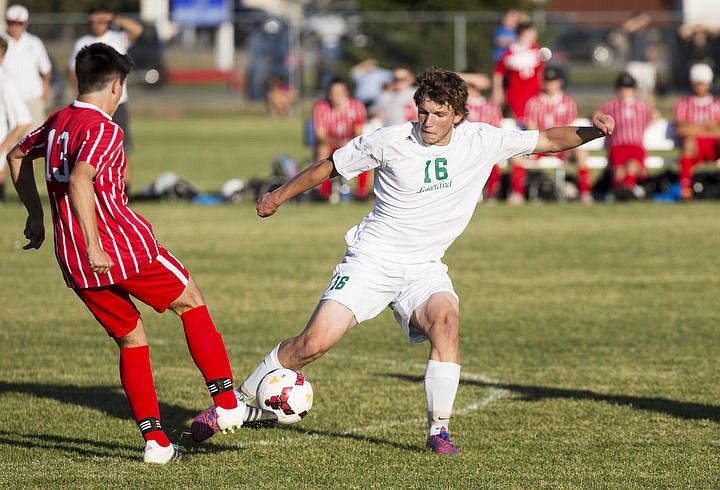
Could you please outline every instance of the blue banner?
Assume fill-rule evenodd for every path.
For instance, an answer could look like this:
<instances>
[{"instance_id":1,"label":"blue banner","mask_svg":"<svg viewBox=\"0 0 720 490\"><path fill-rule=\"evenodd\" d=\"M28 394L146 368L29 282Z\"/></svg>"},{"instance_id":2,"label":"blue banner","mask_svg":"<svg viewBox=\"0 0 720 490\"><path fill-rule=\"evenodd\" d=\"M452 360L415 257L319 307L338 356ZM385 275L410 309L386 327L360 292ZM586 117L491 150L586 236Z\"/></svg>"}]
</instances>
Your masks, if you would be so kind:
<instances>
[{"instance_id":1,"label":"blue banner","mask_svg":"<svg viewBox=\"0 0 720 490\"><path fill-rule=\"evenodd\" d=\"M185 27L212 26L217 26L230 19L230 0L171 0L171 20Z\"/></svg>"}]
</instances>

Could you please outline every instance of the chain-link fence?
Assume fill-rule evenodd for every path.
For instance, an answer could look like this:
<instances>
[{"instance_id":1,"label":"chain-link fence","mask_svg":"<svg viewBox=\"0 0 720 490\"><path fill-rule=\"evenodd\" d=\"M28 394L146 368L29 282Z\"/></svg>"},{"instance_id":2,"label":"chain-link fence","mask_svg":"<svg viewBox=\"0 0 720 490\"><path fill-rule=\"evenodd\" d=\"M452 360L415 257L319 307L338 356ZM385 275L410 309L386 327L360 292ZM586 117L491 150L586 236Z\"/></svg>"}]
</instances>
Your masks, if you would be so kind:
<instances>
[{"instance_id":1,"label":"chain-link fence","mask_svg":"<svg viewBox=\"0 0 720 490\"><path fill-rule=\"evenodd\" d=\"M303 96L317 96L325 82L334 76L348 77L349 69L361 60L372 57L388 68L402 63L417 72L428 66L437 65L457 70L491 72L493 65L491 54L493 32L501 16L501 12L375 12L313 15L294 22L261 11L238 16L233 20L235 39L234 70L227 76L235 82L233 87L253 99L263 98L266 80L273 75L280 75L301 89ZM549 47L553 53L552 63L563 67L568 73L569 82L578 86L609 84L629 59L632 47L630 37L620 26L632 13L568 12L562 14L535 12L532 18L539 31L539 43ZM717 34L709 30L705 38L706 46L696 46L696 36L684 39L678 34L681 21L679 14L671 12L651 12L652 24L648 27L647 40L654 48L654 61L658 68L658 86L660 90L676 87L686 82L685 74L689 62L703 55L714 67L720 63L720 45ZM177 71L212 71L215 63L214 51L216 42L214 28L180 30L168 39L158 40L154 29L149 25L142 47L144 65L156 64L163 74L159 81L168 79L167 75ZM75 39L86 32L85 14L34 14L29 30L44 39L59 72L62 76Z\"/></svg>"}]
</instances>

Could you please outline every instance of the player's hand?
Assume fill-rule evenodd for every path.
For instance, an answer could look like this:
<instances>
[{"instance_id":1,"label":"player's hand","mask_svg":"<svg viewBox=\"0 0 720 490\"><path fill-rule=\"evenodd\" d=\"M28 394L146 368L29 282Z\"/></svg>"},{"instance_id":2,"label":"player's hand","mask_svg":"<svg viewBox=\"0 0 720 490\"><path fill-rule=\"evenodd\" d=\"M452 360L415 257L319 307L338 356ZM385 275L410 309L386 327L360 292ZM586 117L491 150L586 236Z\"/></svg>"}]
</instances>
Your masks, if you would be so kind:
<instances>
[{"instance_id":1,"label":"player's hand","mask_svg":"<svg viewBox=\"0 0 720 490\"><path fill-rule=\"evenodd\" d=\"M600 113L593 115L592 122L593 126L597 129L600 130L602 134L606 136L612 134L614 129L615 123L614 119L609 115Z\"/></svg>"},{"instance_id":2,"label":"player's hand","mask_svg":"<svg viewBox=\"0 0 720 490\"><path fill-rule=\"evenodd\" d=\"M45 231L43 219L42 217L36 217L28 216L24 233L25 237L30 241L23 248L24 250L35 249L39 249L44 241L45 235Z\"/></svg>"},{"instance_id":3,"label":"player's hand","mask_svg":"<svg viewBox=\"0 0 720 490\"><path fill-rule=\"evenodd\" d=\"M280 205L274 198L273 193L269 192L262 195L258 200L256 207L256 211L258 216L263 217L267 217L272 215L276 212Z\"/></svg>"},{"instance_id":4,"label":"player's hand","mask_svg":"<svg viewBox=\"0 0 720 490\"><path fill-rule=\"evenodd\" d=\"M93 272L100 274L105 274L111 269L114 264L113 260L110 257L106 252L100 249L94 249L92 250L88 250L87 255L89 267Z\"/></svg>"}]
</instances>

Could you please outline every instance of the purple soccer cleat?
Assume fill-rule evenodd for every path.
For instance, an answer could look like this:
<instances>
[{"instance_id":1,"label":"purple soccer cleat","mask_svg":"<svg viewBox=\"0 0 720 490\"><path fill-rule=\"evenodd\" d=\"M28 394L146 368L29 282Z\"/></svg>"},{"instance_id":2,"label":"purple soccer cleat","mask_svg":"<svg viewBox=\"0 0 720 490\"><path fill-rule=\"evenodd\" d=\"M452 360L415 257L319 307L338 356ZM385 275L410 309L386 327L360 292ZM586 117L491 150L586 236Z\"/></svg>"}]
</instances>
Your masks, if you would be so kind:
<instances>
[{"instance_id":1,"label":"purple soccer cleat","mask_svg":"<svg viewBox=\"0 0 720 490\"><path fill-rule=\"evenodd\" d=\"M215 405L212 405L196 415L193 420L190 427L190 435L193 441L199 443L208 439L220 430L215 409ZM249 401L240 393L237 390L235 393L239 404L245 405L245 411L242 426L253 428L259 428L268 426L276 423L278 419L274 412L245 404Z\"/></svg>"},{"instance_id":2,"label":"purple soccer cleat","mask_svg":"<svg viewBox=\"0 0 720 490\"><path fill-rule=\"evenodd\" d=\"M439 435L433 435L428 437L426 444L427 448L438 454L446 454L450 455L459 454L460 450L452 444L448 433L445 427L443 427Z\"/></svg>"}]
</instances>

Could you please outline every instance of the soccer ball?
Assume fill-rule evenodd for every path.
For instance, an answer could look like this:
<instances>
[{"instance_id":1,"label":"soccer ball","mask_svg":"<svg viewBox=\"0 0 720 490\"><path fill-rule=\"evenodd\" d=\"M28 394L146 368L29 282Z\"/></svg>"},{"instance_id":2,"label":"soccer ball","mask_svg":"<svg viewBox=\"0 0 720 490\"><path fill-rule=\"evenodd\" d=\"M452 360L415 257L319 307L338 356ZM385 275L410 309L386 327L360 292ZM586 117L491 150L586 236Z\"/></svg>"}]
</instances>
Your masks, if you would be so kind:
<instances>
[{"instance_id":1,"label":"soccer ball","mask_svg":"<svg viewBox=\"0 0 720 490\"><path fill-rule=\"evenodd\" d=\"M313 390L309 380L300 373L291 369L282 368L271 371L261 380L256 393L258 407L272 411L277 415L279 424L291 424L300 421L308 412L312 406L313 400Z\"/></svg>"}]
</instances>

